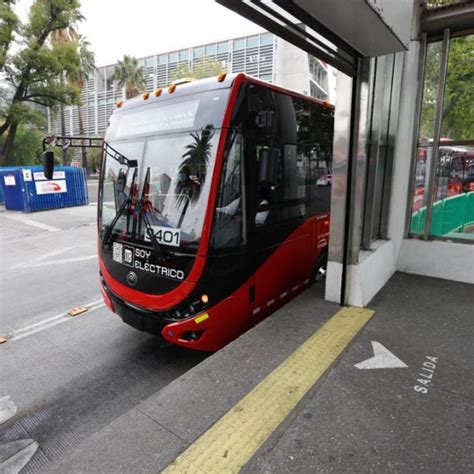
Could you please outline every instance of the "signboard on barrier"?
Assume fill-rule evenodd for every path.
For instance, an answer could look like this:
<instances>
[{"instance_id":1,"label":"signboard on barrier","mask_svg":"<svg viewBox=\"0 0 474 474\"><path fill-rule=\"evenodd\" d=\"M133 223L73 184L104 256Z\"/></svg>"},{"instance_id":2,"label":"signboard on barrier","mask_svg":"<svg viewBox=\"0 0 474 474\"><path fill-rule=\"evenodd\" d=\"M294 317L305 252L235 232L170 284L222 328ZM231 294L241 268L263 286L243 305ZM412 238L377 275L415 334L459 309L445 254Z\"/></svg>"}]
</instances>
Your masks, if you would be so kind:
<instances>
[{"instance_id":1,"label":"signboard on barrier","mask_svg":"<svg viewBox=\"0 0 474 474\"><path fill-rule=\"evenodd\" d=\"M55 171L53 174L53 179L56 180L61 179L65 179L65 172L63 171ZM33 173L34 179L35 181L42 180L46 180L46 178L43 172L35 172Z\"/></svg>"},{"instance_id":2,"label":"signboard on barrier","mask_svg":"<svg viewBox=\"0 0 474 474\"><path fill-rule=\"evenodd\" d=\"M66 180L55 180L51 181L35 181L35 186L37 195L65 193L67 192Z\"/></svg>"}]
</instances>

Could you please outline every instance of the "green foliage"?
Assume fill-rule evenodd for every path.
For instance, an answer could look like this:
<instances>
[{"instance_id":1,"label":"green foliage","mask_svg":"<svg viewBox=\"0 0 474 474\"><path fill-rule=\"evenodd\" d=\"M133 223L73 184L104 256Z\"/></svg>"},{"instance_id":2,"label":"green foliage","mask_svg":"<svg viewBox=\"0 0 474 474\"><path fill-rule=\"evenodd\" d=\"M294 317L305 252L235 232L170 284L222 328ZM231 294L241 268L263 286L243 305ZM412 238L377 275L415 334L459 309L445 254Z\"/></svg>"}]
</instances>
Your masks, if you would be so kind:
<instances>
[{"instance_id":1,"label":"green foliage","mask_svg":"<svg viewBox=\"0 0 474 474\"><path fill-rule=\"evenodd\" d=\"M442 137L459 140L474 139L474 35L464 37L451 39L448 60L448 67L443 111L442 132ZM420 126L420 140L433 139L434 121L439 82L442 42L436 42L428 45L425 69L425 78L423 96L423 105Z\"/></svg>"},{"instance_id":2,"label":"green foliage","mask_svg":"<svg viewBox=\"0 0 474 474\"><path fill-rule=\"evenodd\" d=\"M3 0L0 4L0 23L2 26L0 29L0 71L2 71L6 61L7 52L13 39L13 35L17 30L19 23L18 18L12 8L16 0Z\"/></svg>"},{"instance_id":3,"label":"green foliage","mask_svg":"<svg viewBox=\"0 0 474 474\"><path fill-rule=\"evenodd\" d=\"M81 90L87 80L90 76L96 69L95 62L95 57L94 53L90 49L90 44L83 36L79 35L76 44L77 51L79 58L79 66L77 71L75 74L71 74L68 78L69 81L76 84Z\"/></svg>"},{"instance_id":4,"label":"green foliage","mask_svg":"<svg viewBox=\"0 0 474 474\"><path fill-rule=\"evenodd\" d=\"M448 63L448 72L445 93L443 113L442 136L448 137L452 139L461 140L474 139L474 35L464 37L451 39Z\"/></svg>"},{"instance_id":5,"label":"green foliage","mask_svg":"<svg viewBox=\"0 0 474 474\"><path fill-rule=\"evenodd\" d=\"M88 149L87 158L88 165L88 169L93 170L94 170L98 169L101 163L102 149L96 148L90 148L92 149Z\"/></svg>"},{"instance_id":6,"label":"green foliage","mask_svg":"<svg viewBox=\"0 0 474 474\"><path fill-rule=\"evenodd\" d=\"M420 126L420 138L424 139L428 139L433 137L434 120L436 107L436 102L438 91L440 67L441 53L441 42L431 43L428 46L425 68L425 75L423 95L423 104L421 121Z\"/></svg>"},{"instance_id":7,"label":"green foliage","mask_svg":"<svg viewBox=\"0 0 474 474\"><path fill-rule=\"evenodd\" d=\"M24 103L20 102L16 102L11 105L9 113L13 121L19 123L27 123L34 126L40 127L45 125L45 118L43 114L38 110L31 107Z\"/></svg>"},{"instance_id":8,"label":"green foliage","mask_svg":"<svg viewBox=\"0 0 474 474\"><path fill-rule=\"evenodd\" d=\"M124 55L123 60L118 60L118 62L114 69L112 79L118 81L119 87L124 88L125 90L125 98L129 99L134 97L141 93L145 87L144 72L143 67L139 67L137 59L128 55Z\"/></svg>"},{"instance_id":9,"label":"green foliage","mask_svg":"<svg viewBox=\"0 0 474 474\"><path fill-rule=\"evenodd\" d=\"M29 128L25 126L19 126L15 142L11 152L5 164L10 166L33 165L37 165L41 164L41 158L43 134L37 130ZM4 137L0 137L0 145L3 145Z\"/></svg>"},{"instance_id":10,"label":"green foliage","mask_svg":"<svg viewBox=\"0 0 474 474\"><path fill-rule=\"evenodd\" d=\"M13 93L1 106L5 119L0 128L0 136L9 131L0 154L0 165L6 160L13 147L18 125L32 120L36 121L38 114L27 109L26 104L31 103L52 107L58 104L78 104L80 99L80 88L75 84L68 83L61 80L64 75L78 74L80 63L77 49L74 45L66 43L52 43L48 40L53 32L66 29L82 19L79 9L80 5L79 0L35 0L30 9L28 21L24 24L16 23L16 29L19 49L14 53L9 52L10 43L4 41L2 45L5 49L5 64L4 68L5 78Z\"/></svg>"},{"instance_id":11,"label":"green foliage","mask_svg":"<svg viewBox=\"0 0 474 474\"><path fill-rule=\"evenodd\" d=\"M221 62L204 60L196 64L192 67L186 64L182 64L178 66L172 75L172 80L176 80L184 78L189 78L200 79L209 77L216 76L222 72L226 72L226 68L222 66Z\"/></svg>"}]
</instances>

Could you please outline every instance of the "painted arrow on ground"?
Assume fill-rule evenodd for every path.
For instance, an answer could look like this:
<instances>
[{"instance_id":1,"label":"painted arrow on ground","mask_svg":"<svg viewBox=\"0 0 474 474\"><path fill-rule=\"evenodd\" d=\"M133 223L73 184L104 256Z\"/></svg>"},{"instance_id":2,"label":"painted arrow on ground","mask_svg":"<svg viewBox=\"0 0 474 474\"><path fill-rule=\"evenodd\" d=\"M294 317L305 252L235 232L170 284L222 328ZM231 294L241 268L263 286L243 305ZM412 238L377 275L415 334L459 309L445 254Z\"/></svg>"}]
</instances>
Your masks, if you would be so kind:
<instances>
[{"instance_id":1,"label":"painted arrow on ground","mask_svg":"<svg viewBox=\"0 0 474 474\"><path fill-rule=\"evenodd\" d=\"M374 354L374 356L359 363L355 364L355 367L359 369L372 369L395 368L407 368L408 366L402 361L387 349L380 343L375 341L371 341L372 346Z\"/></svg>"},{"instance_id":2,"label":"painted arrow on ground","mask_svg":"<svg viewBox=\"0 0 474 474\"><path fill-rule=\"evenodd\" d=\"M0 474L18 474L21 470L31 459L39 447L38 443L32 439L24 439L2 444L0 444ZM0 424L2 424L14 417L17 412L17 406L12 400L10 396L5 396L0 398Z\"/></svg>"},{"instance_id":3,"label":"painted arrow on ground","mask_svg":"<svg viewBox=\"0 0 474 474\"><path fill-rule=\"evenodd\" d=\"M17 411L17 407L12 400L10 396L4 396L0 398L0 424L3 424L15 415Z\"/></svg>"},{"instance_id":4,"label":"painted arrow on ground","mask_svg":"<svg viewBox=\"0 0 474 474\"><path fill-rule=\"evenodd\" d=\"M23 439L0 445L0 472L7 474L18 474L21 470L32 458L39 446L38 443L31 439Z\"/></svg>"}]
</instances>

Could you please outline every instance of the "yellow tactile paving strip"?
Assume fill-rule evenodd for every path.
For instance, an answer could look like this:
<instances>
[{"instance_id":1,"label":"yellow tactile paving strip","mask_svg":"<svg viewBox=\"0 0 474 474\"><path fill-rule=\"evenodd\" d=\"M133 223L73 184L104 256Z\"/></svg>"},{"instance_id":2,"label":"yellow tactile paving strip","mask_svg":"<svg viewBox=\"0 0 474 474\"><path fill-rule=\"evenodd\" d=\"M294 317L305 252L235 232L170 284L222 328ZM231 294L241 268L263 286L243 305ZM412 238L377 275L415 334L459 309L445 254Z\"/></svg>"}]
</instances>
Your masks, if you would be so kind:
<instances>
[{"instance_id":1,"label":"yellow tactile paving strip","mask_svg":"<svg viewBox=\"0 0 474 474\"><path fill-rule=\"evenodd\" d=\"M340 310L293 353L231 409L162 472L167 473L237 473L243 467L309 390L332 365L360 330L370 319L374 312L367 309L346 307Z\"/></svg>"}]
</instances>

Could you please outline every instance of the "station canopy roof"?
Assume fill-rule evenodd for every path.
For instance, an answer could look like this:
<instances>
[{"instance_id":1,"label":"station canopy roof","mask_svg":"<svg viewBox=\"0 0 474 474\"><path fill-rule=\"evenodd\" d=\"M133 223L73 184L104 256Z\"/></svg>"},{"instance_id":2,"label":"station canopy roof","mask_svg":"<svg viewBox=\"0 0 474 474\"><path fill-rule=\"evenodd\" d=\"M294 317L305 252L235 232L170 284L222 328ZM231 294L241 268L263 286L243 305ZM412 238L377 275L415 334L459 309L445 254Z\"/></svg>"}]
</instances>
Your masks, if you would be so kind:
<instances>
[{"instance_id":1,"label":"station canopy roof","mask_svg":"<svg viewBox=\"0 0 474 474\"><path fill-rule=\"evenodd\" d=\"M405 0L325 0L217 0L217 2L227 7L349 75L355 75L358 56L370 57L383 55L407 49L410 38L413 10L413 0Z\"/></svg>"}]
</instances>

